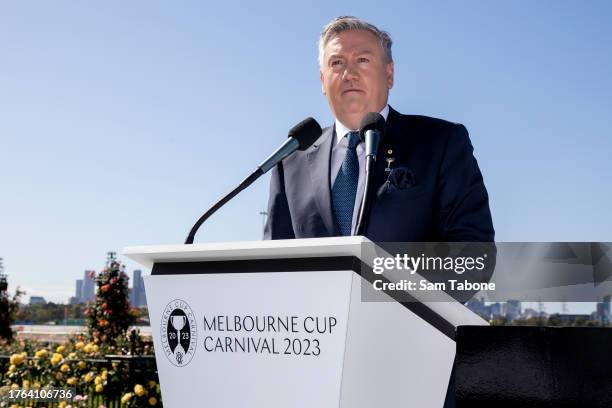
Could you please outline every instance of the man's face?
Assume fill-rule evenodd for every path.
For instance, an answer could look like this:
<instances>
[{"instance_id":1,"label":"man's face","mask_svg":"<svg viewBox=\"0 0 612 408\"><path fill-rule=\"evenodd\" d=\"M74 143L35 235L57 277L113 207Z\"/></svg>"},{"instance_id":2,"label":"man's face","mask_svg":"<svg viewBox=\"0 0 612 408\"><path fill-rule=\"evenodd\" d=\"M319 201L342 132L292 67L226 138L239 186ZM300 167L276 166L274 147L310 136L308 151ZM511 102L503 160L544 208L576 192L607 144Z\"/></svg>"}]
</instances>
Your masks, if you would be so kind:
<instances>
[{"instance_id":1,"label":"man's face","mask_svg":"<svg viewBox=\"0 0 612 408\"><path fill-rule=\"evenodd\" d=\"M321 67L320 76L323 92L326 96L331 109L337 119L349 128L356 130L365 114L369 112L379 112L387 103L388 93L393 84L393 63L387 63L380 42L374 34L363 30L349 30L341 33L330 40L324 48L323 63Z\"/></svg>"}]
</instances>

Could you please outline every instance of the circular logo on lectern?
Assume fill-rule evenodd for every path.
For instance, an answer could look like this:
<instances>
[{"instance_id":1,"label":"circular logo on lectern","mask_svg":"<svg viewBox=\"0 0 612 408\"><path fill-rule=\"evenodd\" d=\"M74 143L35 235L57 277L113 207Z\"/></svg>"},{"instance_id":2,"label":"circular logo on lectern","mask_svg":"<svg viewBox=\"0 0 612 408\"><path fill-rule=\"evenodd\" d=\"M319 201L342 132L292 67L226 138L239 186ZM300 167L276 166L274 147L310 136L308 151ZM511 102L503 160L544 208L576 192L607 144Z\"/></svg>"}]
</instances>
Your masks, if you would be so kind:
<instances>
[{"instance_id":1,"label":"circular logo on lectern","mask_svg":"<svg viewBox=\"0 0 612 408\"><path fill-rule=\"evenodd\" d=\"M184 301L180 299L175 299L168 303L164 310L161 321L161 342L163 350L170 363L177 367L182 367L188 364L195 354L197 341L197 332L195 315L189 305Z\"/></svg>"}]
</instances>

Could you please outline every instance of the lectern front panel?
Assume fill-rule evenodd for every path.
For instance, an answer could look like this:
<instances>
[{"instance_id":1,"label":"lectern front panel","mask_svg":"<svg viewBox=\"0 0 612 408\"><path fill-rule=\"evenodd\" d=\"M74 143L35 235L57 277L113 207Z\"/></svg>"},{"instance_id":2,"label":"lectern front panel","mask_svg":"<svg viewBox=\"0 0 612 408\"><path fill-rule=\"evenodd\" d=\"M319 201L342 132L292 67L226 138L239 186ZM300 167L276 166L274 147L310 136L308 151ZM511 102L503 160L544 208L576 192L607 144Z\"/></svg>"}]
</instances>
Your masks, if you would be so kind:
<instances>
[{"instance_id":1,"label":"lectern front panel","mask_svg":"<svg viewBox=\"0 0 612 408\"><path fill-rule=\"evenodd\" d=\"M338 407L339 403L343 361L353 270L334 271L284 272L176 274L145 276L145 282L157 362L164 404L171 407L202 406L220 407Z\"/></svg>"}]
</instances>

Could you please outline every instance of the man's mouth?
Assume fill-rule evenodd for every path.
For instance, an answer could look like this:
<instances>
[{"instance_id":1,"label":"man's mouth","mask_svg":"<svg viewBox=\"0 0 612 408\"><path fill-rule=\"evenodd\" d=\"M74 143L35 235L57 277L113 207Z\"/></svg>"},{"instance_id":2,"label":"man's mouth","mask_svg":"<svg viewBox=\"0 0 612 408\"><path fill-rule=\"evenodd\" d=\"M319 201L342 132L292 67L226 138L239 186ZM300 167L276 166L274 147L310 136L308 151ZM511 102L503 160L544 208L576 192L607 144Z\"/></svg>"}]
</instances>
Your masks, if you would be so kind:
<instances>
[{"instance_id":1,"label":"man's mouth","mask_svg":"<svg viewBox=\"0 0 612 408\"><path fill-rule=\"evenodd\" d=\"M360 89L347 89L342 92L342 94L353 93L364 93L364 91Z\"/></svg>"}]
</instances>

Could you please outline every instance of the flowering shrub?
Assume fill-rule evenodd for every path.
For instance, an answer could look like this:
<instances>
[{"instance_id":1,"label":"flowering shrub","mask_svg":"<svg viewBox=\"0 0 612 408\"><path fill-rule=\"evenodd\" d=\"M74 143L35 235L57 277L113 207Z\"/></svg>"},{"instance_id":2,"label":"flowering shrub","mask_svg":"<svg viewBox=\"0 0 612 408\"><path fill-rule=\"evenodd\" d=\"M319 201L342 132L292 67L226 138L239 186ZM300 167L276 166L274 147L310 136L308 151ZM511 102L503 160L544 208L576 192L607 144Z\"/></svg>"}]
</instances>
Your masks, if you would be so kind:
<instances>
[{"instance_id":1,"label":"flowering shrub","mask_svg":"<svg viewBox=\"0 0 612 408\"><path fill-rule=\"evenodd\" d=\"M107 266L99 274L91 273L98 287L95 302L86 309L88 335L72 337L62 344L44 345L32 341L22 340L16 341L0 340L0 354L10 356L7 366L3 374L0 396L6 395L11 388L41 389L45 387L66 388L76 388L77 395L70 404L63 402L59 404L59 408L93 407L102 408L105 401L121 400L122 406L129 407L162 407L157 375L154 370L134 372L125 362L105 360L105 355L123 355L128 354L153 355L153 349L143 341L135 331L128 340L126 333L138 314L137 309L131 309L128 296L128 279L123 266L110 256Z\"/></svg>"},{"instance_id":2,"label":"flowering shrub","mask_svg":"<svg viewBox=\"0 0 612 408\"><path fill-rule=\"evenodd\" d=\"M126 405L126 407L146 407L144 406L152 407L159 406L159 395L157 391L159 385L154 381L149 381L147 385L137 384L135 385L132 392L125 393L121 399L121 403Z\"/></svg>"},{"instance_id":3,"label":"flowering shrub","mask_svg":"<svg viewBox=\"0 0 612 408\"><path fill-rule=\"evenodd\" d=\"M98 288L97 290L95 302L89 307L85 311L88 329L91 337L100 339L101 342L111 345L115 345L115 339L124 335L129 327L135 320L138 313L137 309L131 309L129 302L128 277L124 270L124 266L112 258L109 263L97 276L93 271L91 277L95 279Z\"/></svg>"},{"instance_id":4,"label":"flowering shrub","mask_svg":"<svg viewBox=\"0 0 612 408\"><path fill-rule=\"evenodd\" d=\"M63 344L43 347L34 342L26 341L15 342L10 345L0 345L0 354L10 354L8 367L3 374L3 386L0 390L0 395L6 395L11 388L38 389L49 386L60 388L75 388L78 396L71 405L63 404L65 408L100 406L91 404L95 401L113 400L121 398L123 407L162 407L157 376L154 371L140 374L137 379L131 376L127 365L120 362L109 362L102 360L101 348L96 342L88 342L78 337L69 340Z\"/></svg>"}]
</instances>

